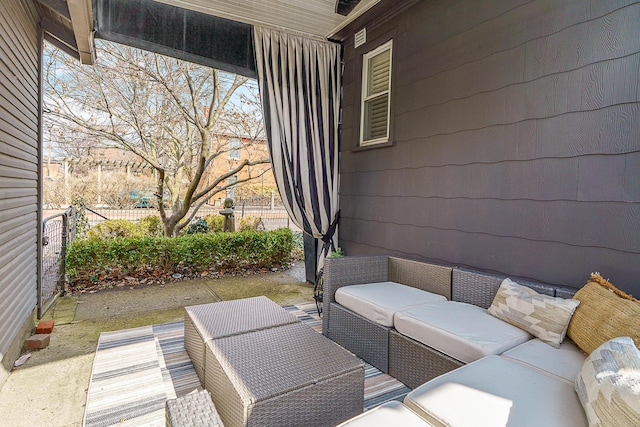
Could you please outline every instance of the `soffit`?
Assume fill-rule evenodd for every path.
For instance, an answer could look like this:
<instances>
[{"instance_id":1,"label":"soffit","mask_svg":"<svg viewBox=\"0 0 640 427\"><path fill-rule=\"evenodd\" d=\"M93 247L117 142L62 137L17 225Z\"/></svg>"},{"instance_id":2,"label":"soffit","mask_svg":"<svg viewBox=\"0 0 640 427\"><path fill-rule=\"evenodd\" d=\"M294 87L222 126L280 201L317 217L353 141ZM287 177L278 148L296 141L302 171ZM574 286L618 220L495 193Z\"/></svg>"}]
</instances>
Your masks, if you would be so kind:
<instances>
[{"instance_id":1,"label":"soffit","mask_svg":"<svg viewBox=\"0 0 640 427\"><path fill-rule=\"evenodd\" d=\"M343 16L336 13L336 0L196 0L156 0L160 2L249 24L276 28L291 32L301 33L323 39L329 38L337 31L368 10L381 0L362 0L349 15Z\"/></svg>"},{"instance_id":2,"label":"soffit","mask_svg":"<svg viewBox=\"0 0 640 427\"><path fill-rule=\"evenodd\" d=\"M38 8L41 16L41 25L45 33L45 39L68 54L79 59L85 64L92 64L94 59L94 52L92 34L93 17L92 17L91 0L35 0L34 2Z\"/></svg>"}]
</instances>

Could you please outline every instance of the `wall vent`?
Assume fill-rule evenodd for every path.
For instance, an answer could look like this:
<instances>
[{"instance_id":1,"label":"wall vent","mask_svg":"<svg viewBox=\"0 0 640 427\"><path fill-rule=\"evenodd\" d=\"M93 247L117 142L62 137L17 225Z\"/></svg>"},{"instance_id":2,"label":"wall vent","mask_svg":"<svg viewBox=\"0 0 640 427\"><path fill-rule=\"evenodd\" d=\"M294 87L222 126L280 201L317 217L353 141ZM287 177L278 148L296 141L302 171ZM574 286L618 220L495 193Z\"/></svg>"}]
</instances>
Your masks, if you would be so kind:
<instances>
[{"instance_id":1,"label":"wall vent","mask_svg":"<svg viewBox=\"0 0 640 427\"><path fill-rule=\"evenodd\" d=\"M357 48L365 43L366 43L366 28L363 28L355 34L354 41L354 47Z\"/></svg>"}]
</instances>

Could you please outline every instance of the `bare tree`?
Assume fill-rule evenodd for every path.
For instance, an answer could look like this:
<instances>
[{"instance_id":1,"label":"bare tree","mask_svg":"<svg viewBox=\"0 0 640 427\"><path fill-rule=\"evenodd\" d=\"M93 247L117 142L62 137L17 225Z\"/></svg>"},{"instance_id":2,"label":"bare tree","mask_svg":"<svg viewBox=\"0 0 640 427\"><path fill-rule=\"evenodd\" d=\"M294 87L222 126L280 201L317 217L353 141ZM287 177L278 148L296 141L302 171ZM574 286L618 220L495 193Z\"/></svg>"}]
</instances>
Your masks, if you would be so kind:
<instances>
[{"instance_id":1,"label":"bare tree","mask_svg":"<svg viewBox=\"0 0 640 427\"><path fill-rule=\"evenodd\" d=\"M56 156L83 159L88 158L93 156L96 144L85 138L85 135L81 132L76 131L73 127L67 127L61 126L51 121L47 121L45 131L48 139L47 143L51 144L50 150L55 149ZM55 140L55 147L52 146Z\"/></svg>"},{"instance_id":2,"label":"bare tree","mask_svg":"<svg viewBox=\"0 0 640 427\"><path fill-rule=\"evenodd\" d=\"M231 184L228 178L237 176L241 170L245 172L235 185L257 177L250 172L253 166L270 162L264 152L247 149L261 139L263 132L257 98L250 89L245 88L247 78L133 48L102 41L97 46L98 59L94 66L82 66L49 46L45 66L45 117L54 126L67 132L67 141L88 141L102 147L115 147L127 150L138 156L155 170L157 208L164 225L165 236L174 236L190 222L198 208L214 195L225 191ZM219 137L241 131L245 134L248 128L258 132L242 139L245 156L211 179L211 168L215 160L228 157L229 149L228 138ZM208 170L209 180L202 180ZM238 103L246 107L238 109Z\"/></svg>"}]
</instances>

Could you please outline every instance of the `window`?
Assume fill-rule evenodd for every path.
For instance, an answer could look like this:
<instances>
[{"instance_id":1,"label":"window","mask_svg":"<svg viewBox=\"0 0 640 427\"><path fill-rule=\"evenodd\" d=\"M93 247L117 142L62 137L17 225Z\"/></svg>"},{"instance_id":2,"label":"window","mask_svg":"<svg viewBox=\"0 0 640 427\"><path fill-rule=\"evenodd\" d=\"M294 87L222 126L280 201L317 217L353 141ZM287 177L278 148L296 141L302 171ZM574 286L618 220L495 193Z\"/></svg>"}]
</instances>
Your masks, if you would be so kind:
<instances>
[{"instance_id":1,"label":"window","mask_svg":"<svg viewBox=\"0 0 640 427\"><path fill-rule=\"evenodd\" d=\"M238 138L233 138L229 139L229 159L240 159L240 139Z\"/></svg>"},{"instance_id":2,"label":"window","mask_svg":"<svg viewBox=\"0 0 640 427\"><path fill-rule=\"evenodd\" d=\"M237 174L228 178L227 198L234 199L235 197L235 185L238 180Z\"/></svg>"},{"instance_id":3,"label":"window","mask_svg":"<svg viewBox=\"0 0 640 427\"><path fill-rule=\"evenodd\" d=\"M390 41L367 53L363 57L362 101L361 108L361 122L360 145L365 145L388 142L389 138L390 102L391 79L392 39Z\"/></svg>"}]
</instances>

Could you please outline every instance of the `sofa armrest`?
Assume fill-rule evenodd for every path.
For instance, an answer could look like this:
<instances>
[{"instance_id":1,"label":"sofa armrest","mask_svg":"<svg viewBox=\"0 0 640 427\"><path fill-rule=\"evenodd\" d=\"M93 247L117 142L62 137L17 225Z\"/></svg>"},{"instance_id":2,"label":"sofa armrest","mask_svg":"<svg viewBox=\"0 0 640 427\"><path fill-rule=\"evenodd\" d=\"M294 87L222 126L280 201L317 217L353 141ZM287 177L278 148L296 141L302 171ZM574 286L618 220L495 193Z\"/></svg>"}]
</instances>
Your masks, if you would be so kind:
<instances>
[{"instance_id":1,"label":"sofa armrest","mask_svg":"<svg viewBox=\"0 0 640 427\"><path fill-rule=\"evenodd\" d=\"M388 281L388 271L389 257L385 255L383 256L355 257L351 256L335 258L329 258L325 260L323 279L323 300L322 304L323 320L323 334L328 335L329 317L331 316L330 309L330 304L335 302L335 292L341 287L345 286Z\"/></svg>"},{"instance_id":2,"label":"sofa armrest","mask_svg":"<svg viewBox=\"0 0 640 427\"><path fill-rule=\"evenodd\" d=\"M388 256L354 257L348 257L330 258L325 260L323 279L323 302L334 302L335 291L343 286L389 281L388 266Z\"/></svg>"},{"instance_id":3,"label":"sofa armrest","mask_svg":"<svg viewBox=\"0 0 640 427\"><path fill-rule=\"evenodd\" d=\"M505 277L486 273L457 268L453 270L452 279L452 297L453 301L463 302L475 305L486 309L490 306L501 283Z\"/></svg>"}]
</instances>

